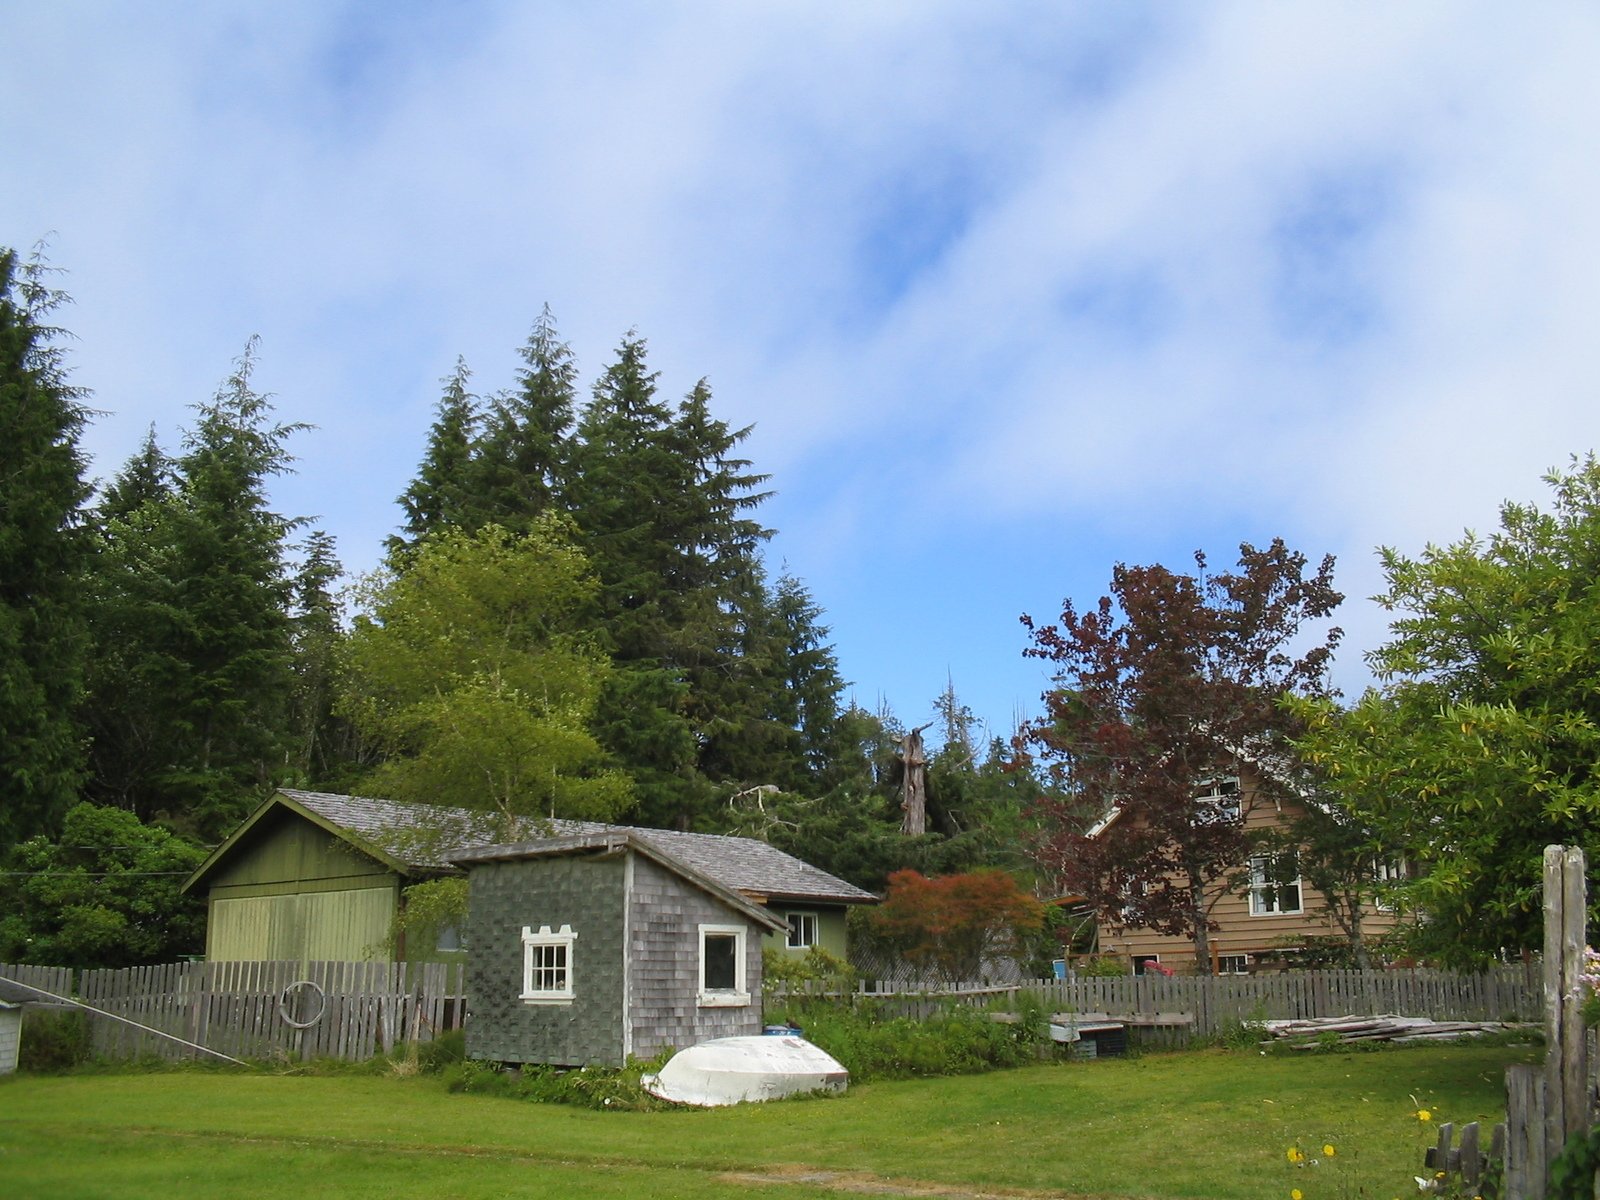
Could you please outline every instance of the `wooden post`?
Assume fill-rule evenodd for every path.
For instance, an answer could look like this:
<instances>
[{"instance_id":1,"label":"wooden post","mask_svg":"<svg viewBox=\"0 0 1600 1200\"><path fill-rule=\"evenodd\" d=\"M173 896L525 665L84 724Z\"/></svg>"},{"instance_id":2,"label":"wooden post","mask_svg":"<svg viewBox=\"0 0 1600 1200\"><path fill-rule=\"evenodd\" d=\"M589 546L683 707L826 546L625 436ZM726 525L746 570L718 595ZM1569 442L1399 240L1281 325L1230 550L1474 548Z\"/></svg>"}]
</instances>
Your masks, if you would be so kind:
<instances>
[{"instance_id":1,"label":"wooden post","mask_svg":"<svg viewBox=\"0 0 1600 1200\"><path fill-rule=\"evenodd\" d=\"M1582 849L1548 845L1544 853L1544 906L1545 928L1544 978L1546 1046L1545 1091L1546 1163L1554 1161L1571 1134L1588 1131L1590 1111L1588 1096L1588 1045L1578 990L1586 943L1587 894L1585 857Z\"/></svg>"},{"instance_id":2,"label":"wooden post","mask_svg":"<svg viewBox=\"0 0 1600 1200\"><path fill-rule=\"evenodd\" d=\"M904 770L902 786L902 808L904 812L902 832L907 835L920 835L926 833L926 756L921 732L929 726L925 724L909 731L902 740L902 757Z\"/></svg>"}]
</instances>

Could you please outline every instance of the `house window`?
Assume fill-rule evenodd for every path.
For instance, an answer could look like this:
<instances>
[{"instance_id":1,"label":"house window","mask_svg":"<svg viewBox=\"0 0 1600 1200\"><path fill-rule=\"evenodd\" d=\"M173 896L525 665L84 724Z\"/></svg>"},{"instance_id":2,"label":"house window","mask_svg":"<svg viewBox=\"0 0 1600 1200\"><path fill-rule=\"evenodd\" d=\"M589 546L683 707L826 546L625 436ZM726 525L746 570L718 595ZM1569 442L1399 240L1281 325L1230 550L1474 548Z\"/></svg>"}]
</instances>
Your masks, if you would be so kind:
<instances>
[{"instance_id":1,"label":"house window","mask_svg":"<svg viewBox=\"0 0 1600 1200\"><path fill-rule=\"evenodd\" d=\"M700 1006L745 1006L751 1001L746 980L746 928L739 925L700 925L699 930L700 943L699 1000Z\"/></svg>"},{"instance_id":2,"label":"house window","mask_svg":"<svg viewBox=\"0 0 1600 1200\"><path fill-rule=\"evenodd\" d=\"M535 932L529 927L523 927L521 940L523 949L523 985L520 998L527 1003L567 1004L574 999L573 945L577 936L569 925L564 924L553 934L547 924Z\"/></svg>"},{"instance_id":3,"label":"house window","mask_svg":"<svg viewBox=\"0 0 1600 1200\"><path fill-rule=\"evenodd\" d=\"M1406 862L1402 857L1393 859L1379 859L1374 861L1374 878L1379 885L1374 901L1375 908L1383 912L1393 912L1396 908L1390 889L1395 885L1407 879L1409 875Z\"/></svg>"},{"instance_id":4,"label":"house window","mask_svg":"<svg viewBox=\"0 0 1600 1200\"><path fill-rule=\"evenodd\" d=\"M817 914L813 912L795 911L788 914L789 927L787 939L787 947L797 949L806 949L817 945Z\"/></svg>"},{"instance_id":5,"label":"house window","mask_svg":"<svg viewBox=\"0 0 1600 1200\"><path fill-rule=\"evenodd\" d=\"M1132 955L1133 971L1135 975L1154 974L1166 973L1159 969L1159 954Z\"/></svg>"},{"instance_id":6,"label":"house window","mask_svg":"<svg viewBox=\"0 0 1600 1200\"><path fill-rule=\"evenodd\" d=\"M436 939L436 950L440 952L458 952L465 949L459 926L454 924L440 926L437 932Z\"/></svg>"},{"instance_id":7,"label":"house window","mask_svg":"<svg viewBox=\"0 0 1600 1200\"><path fill-rule=\"evenodd\" d=\"M1202 782L1195 794L1196 814L1201 823L1237 822L1241 816L1239 781L1236 777L1225 777Z\"/></svg>"},{"instance_id":8,"label":"house window","mask_svg":"<svg viewBox=\"0 0 1600 1200\"><path fill-rule=\"evenodd\" d=\"M1260 856L1250 859L1250 909L1252 916L1302 913L1301 884L1296 856L1292 853L1271 856Z\"/></svg>"},{"instance_id":9,"label":"house window","mask_svg":"<svg viewBox=\"0 0 1600 1200\"><path fill-rule=\"evenodd\" d=\"M1219 955L1217 961L1218 974L1244 975L1248 974L1249 962L1249 954L1229 954L1227 955Z\"/></svg>"}]
</instances>

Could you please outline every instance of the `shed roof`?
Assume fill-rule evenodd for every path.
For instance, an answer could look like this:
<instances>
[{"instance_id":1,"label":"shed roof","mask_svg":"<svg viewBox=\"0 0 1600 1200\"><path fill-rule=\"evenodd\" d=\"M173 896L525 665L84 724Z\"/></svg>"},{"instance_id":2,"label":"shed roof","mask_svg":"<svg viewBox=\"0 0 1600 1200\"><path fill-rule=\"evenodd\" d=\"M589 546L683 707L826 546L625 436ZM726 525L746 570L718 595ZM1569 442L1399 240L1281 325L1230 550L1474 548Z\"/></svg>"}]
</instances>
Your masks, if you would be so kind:
<instances>
[{"instance_id":1,"label":"shed roof","mask_svg":"<svg viewBox=\"0 0 1600 1200\"><path fill-rule=\"evenodd\" d=\"M232 853L251 828L274 808L289 808L405 875L439 869L468 861L471 854L499 857L527 856L556 849L568 839L622 833L654 849L658 855L740 895L754 899L838 904L873 903L878 897L757 839L572 821L517 818L509 843L493 814L456 808L293 789L278 789L200 865L183 886L190 890Z\"/></svg>"},{"instance_id":2,"label":"shed roof","mask_svg":"<svg viewBox=\"0 0 1600 1200\"><path fill-rule=\"evenodd\" d=\"M756 922L774 930L787 929L787 922L753 903L752 897L664 851L659 843L644 834L658 832L622 827L598 826L586 832L567 831L559 835L524 842L469 849L454 859L462 866L499 861L520 861L594 852L611 853L628 850L642 854Z\"/></svg>"}]
</instances>

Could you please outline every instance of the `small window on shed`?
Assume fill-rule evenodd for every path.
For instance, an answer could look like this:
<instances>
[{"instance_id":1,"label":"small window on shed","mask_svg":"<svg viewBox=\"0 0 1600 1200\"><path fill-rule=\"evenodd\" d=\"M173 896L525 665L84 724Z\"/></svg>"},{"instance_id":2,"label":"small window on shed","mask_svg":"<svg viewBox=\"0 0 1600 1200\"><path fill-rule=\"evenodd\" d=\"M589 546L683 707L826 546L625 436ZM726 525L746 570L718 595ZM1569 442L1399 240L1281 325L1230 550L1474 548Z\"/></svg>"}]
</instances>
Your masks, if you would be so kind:
<instances>
[{"instance_id":1,"label":"small window on shed","mask_svg":"<svg viewBox=\"0 0 1600 1200\"><path fill-rule=\"evenodd\" d=\"M523 960L523 987L519 998L528 1003L570 1003L574 998L573 948L577 934L566 924L553 934L548 926L541 926L537 933L525 925L522 932Z\"/></svg>"},{"instance_id":2,"label":"small window on shed","mask_svg":"<svg viewBox=\"0 0 1600 1200\"><path fill-rule=\"evenodd\" d=\"M735 925L700 925L699 930L700 943L699 1000L700 1006L742 1006L751 1003L746 978L746 927Z\"/></svg>"},{"instance_id":3,"label":"small window on shed","mask_svg":"<svg viewBox=\"0 0 1600 1200\"><path fill-rule=\"evenodd\" d=\"M817 916L816 912L793 911L788 914L789 927L786 945L790 948L805 949L817 944Z\"/></svg>"}]
</instances>

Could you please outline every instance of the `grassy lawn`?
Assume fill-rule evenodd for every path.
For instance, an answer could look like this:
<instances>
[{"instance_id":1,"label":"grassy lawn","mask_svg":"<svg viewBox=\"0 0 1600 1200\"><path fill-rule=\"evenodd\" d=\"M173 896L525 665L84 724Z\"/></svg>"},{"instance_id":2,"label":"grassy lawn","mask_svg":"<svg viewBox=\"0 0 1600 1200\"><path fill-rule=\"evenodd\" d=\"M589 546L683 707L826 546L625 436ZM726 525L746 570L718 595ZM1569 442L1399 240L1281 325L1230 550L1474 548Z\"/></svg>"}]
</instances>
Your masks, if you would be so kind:
<instances>
[{"instance_id":1,"label":"grassy lawn","mask_svg":"<svg viewBox=\"0 0 1600 1200\"><path fill-rule=\"evenodd\" d=\"M503 1197L610 1196L790 1198L860 1194L1033 1194L1068 1197L1251 1200L1302 1190L1305 1198L1406 1195L1434 1131L1415 1120L1413 1096L1440 1121L1500 1120L1503 1067L1543 1053L1523 1046L1441 1046L1310 1056L1208 1051L1053 1065L981 1075L859 1086L844 1097L705 1111L601 1112L447 1092L437 1078L201 1073L6 1078L0 1081L0 1187L7 1196L117 1197ZM1293 1169L1284 1151L1297 1140L1317 1158L1330 1142L1338 1155L1312 1168Z\"/></svg>"}]
</instances>

